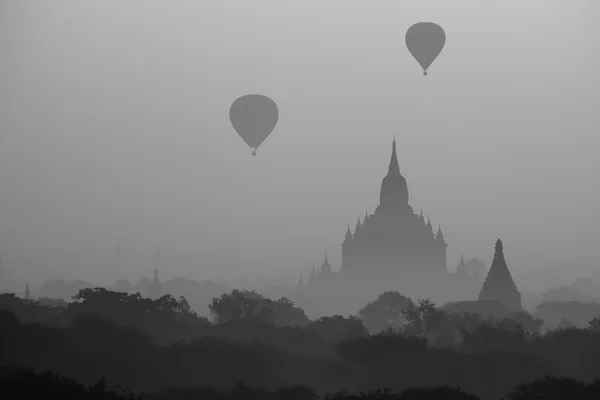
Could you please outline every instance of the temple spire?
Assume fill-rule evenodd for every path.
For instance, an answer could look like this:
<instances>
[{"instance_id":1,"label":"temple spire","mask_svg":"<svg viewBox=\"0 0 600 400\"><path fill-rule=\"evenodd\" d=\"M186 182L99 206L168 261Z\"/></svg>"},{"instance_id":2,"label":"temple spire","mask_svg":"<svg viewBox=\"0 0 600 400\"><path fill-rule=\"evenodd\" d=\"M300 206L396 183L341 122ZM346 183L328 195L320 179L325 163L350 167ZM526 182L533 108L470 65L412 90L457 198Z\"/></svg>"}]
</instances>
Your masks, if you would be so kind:
<instances>
[{"instance_id":1,"label":"temple spire","mask_svg":"<svg viewBox=\"0 0 600 400\"><path fill-rule=\"evenodd\" d=\"M391 157L388 172L390 174L396 174L394 173L400 174L399 164L397 156L396 147L396 142L394 137L393 144L392 154Z\"/></svg>"},{"instance_id":2,"label":"temple spire","mask_svg":"<svg viewBox=\"0 0 600 400\"><path fill-rule=\"evenodd\" d=\"M468 275L468 268L464 261L464 258L462 252L460 262L456 269L456 273L460 276L463 277L467 277Z\"/></svg>"},{"instance_id":3,"label":"temple spire","mask_svg":"<svg viewBox=\"0 0 600 400\"><path fill-rule=\"evenodd\" d=\"M436 239L441 240L443 240L444 237L441 229L441 223L438 228L437 234L436 235Z\"/></svg>"},{"instance_id":4,"label":"temple spire","mask_svg":"<svg viewBox=\"0 0 600 400\"><path fill-rule=\"evenodd\" d=\"M488 274L479 295L479 301L494 301L504 304L510 311L514 311L522 309L521 300L521 296L508 269L503 252L503 245L500 239L498 239L495 246L494 258Z\"/></svg>"},{"instance_id":5,"label":"temple spire","mask_svg":"<svg viewBox=\"0 0 600 400\"><path fill-rule=\"evenodd\" d=\"M322 265L320 269L322 273L326 274L330 274L332 271L331 265L330 264L328 260L327 253L325 253L325 257Z\"/></svg>"},{"instance_id":6,"label":"temple spire","mask_svg":"<svg viewBox=\"0 0 600 400\"><path fill-rule=\"evenodd\" d=\"M308 284L313 284L315 283L317 278L317 274L315 269L315 265L313 263L311 272L309 276Z\"/></svg>"},{"instance_id":7,"label":"temple spire","mask_svg":"<svg viewBox=\"0 0 600 400\"><path fill-rule=\"evenodd\" d=\"M345 239L348 240L349 240L352 238L352 234L349 226L349 223L347 229L345 236Z\"/></svg>"}]
</instances>

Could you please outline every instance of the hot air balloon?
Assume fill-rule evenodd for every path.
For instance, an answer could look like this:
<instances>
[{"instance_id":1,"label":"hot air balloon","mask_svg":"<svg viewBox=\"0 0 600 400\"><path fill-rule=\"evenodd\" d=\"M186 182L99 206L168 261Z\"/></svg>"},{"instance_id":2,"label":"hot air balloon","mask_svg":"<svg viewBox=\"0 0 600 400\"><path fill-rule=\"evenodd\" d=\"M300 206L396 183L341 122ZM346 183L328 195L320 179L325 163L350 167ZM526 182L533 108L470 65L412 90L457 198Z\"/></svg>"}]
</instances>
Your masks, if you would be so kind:
<instances>
[{"instance_id":1,"label":"hot air balloon","mask_svg":"<svg viewBox=\"0 0 600 400\"><path fill-rule=\"evenodd\" d=\"M411 26L406 33L405 39L407 48L423 69L423 75L427 75L427 70L443 49L446 41L446 36L444 30L437 24L430 22L420 22Z\"/></svg>"},{"instance_id":2,"label":"hot air balloon","mask_svg":"<svg viewBox=\"0 0 600 400\"><path fill-rule=\"evenodd\" d=\"M229 116L233 127L242 139L246 142L249 147L253 149L252 155L256 156L256 150L272 132L278 122L279 112L276 103L271 99L263 95L253 94L248 94L240 97L233 102L230 108Z\"/></svg>"}]
</instances>

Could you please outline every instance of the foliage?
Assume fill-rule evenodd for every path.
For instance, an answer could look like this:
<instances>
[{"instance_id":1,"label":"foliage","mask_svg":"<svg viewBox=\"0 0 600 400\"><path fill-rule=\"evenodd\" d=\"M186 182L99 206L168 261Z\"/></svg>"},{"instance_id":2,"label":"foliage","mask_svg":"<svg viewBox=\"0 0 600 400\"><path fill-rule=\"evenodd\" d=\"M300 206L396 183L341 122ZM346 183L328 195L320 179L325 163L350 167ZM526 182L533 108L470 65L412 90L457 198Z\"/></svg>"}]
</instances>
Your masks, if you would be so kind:
<instances>
[{"instance_id":1,"label":"foliage","mask_svg":"<svg viewBox=\"0 0 600 400\"><path fill-rule=\"evenodd\" d=\"M62 308L52 305L51 306L47 300L27 300L18 298L12 293L0 294L0 309L4 309L9 310L15 314L20 321L29 322L37 322L52 325L65 324L67 319L62 316Z\"/></svg>"},{"instance_id":2,"label":"foliage","mask_svg":"<svg viewBox=\"0 0 600 400\"><path fill-rule=\"evenodd\" d=\"M313 322L308 325L308 329L315 331L333 343L337 343L341 341L355 339L355 338L366 337L368 333L361 319L355 316L351 316L347 318L339 315L333 315L335 316L322 317Z\"/></svg>"},{"instance_id":3,"label":"foliage","mask_svg":"<svg viewBox=\"0 0 600 400\"><path fill-rule=\"evenodd\" d=\"M350 391L369 391L386 386L398 393L409 387L427 387L458 384L468 392L481 397L498 399L512 390L527 399L523 389L514 386L543 375L572 377L581 381L600 376L600 348L599 317L590 318L587 329L568 326L542 334L536 333L541 321L526 313L519 313L496 319L473 313L446 313L428 300L408 303L400 318L398 302L379 303L388 315L401 320L402 330L391 327L370 337L364 324L365 316L357 317L328 316L302 325L299 321L307 322L304 313L287 299L271 300L252 292L243 292L215 299L215 309L227 318L216 326L194 314L184 297L178 300L168 295L156 300L96 288L81 290L67 307L47 307L39 303L12 297L0 297L0 305L11 311L0 310L0 364L19 364L38 370L50 370L79 379L86 385L94 385L103 374L110 381L141 391L159 391L168 387L189 388L161 398L232 398L242 395L276 399L276 393L287 393L288 398L309 399L309 391L275 388L302 383L321 395L344 388ZM432 392L413 390L387 398L428 398L407 396L433 396ZM273 311L266 320L261 318L261 307ZM199 387L210 385L220 392L204 392ZM48 324L53 318L66 320L69 324ZM238 381L248 385L229 391ZM385 398L371 392L367 398ZM390 298L401 299L396 291ZM256 391L248 386L265 388Z\"/></svg>"},{"instance_id":4,"label":"foliage","mask_svg":"<svg viewBox=\"0 0 600 400\"><path fill-rule=\"evenodd\" d=\"M178 340L190 340L199 336L210 327L210 322L204 318L198 317L196 313L192 311L186 299L182 297L177 301L172 295L165 295L155 300L142 297L140 293L130 294L109 291L103 288L82 289L73 298L73 302L68 304L65 313L72 320L81 316L92 316L111 319L120 325L134 327L149 335L158 343L166 343Z\"/></svg>"},{"instance_id":5,"label":"foliage","mask_svg":"<svg viewBox=\"0 0 600 400\"><path fill-rule=\"evenodd\" d=\"M376 300L368 304L364 307L358 313L367 329L372 333L378 333L388 329L401 329L404 324L405 320L403 312L406 310L410 303L410 299L402 295L397 291L386 291L379 296Z\"/></svg>"},{"instance_id":6,"label":"foliage","mask_svg":"<svg viewBox=\"0 0 600 400\"><path fill-rule=\"evenodd\" d=\"M600 316L596 317L595 317L591 320L590 320L588 324L589 324L588 329L592 330L593 331L600 332Z\"/></svg>"},{"instance_id":7,"label":"foliage","mask_svg":"<svg viewBox=\"0 0 600 400\"><path fill-rule=\"evenodd\" d=\"M562 377L563 378L545 376L532 382L517 385L514 391L510 392L507 397L508 400L535 400L539 399L550 400L577 399L578 400L589 400L598 399L600 394L598 380L594 384L586 385L585 383L572 378Z\"/></svg>"},{"instance_id":8,"label":"foliage","mask_svg":"<svg viewBox=\"0 0 600 400\"><path fill-rule=\"evenodd\" d=\"M420 300L416 305L411 299L404 313L407 323L403 332L417 337L426 338L433 344L437 344L445 347L453 342L451 324L452 320L447 314L428 299Z\"/></svg>"},{"instance_id":9,"label":"foliage","mask_svg":"<svg viewBox=\"0 0 600 400\"><path fill-rule=\"evenodd\" d=\"M276 301L263 297L254 291L236 290L213 299L209 307L211 313L216 323L221 324L229 321L247 319L255 320L277 326L306 326L308 323L308 318L305 313L301 308L295 306L293 302L288 299L283 297Z\"/></svg>"},{"instance_id":10,"label":"foliage","mask_svg":"<svg viewBox=\"0 0 600 400\"><path fill-rule=\"evenodd\" d=\"M47 371L40 373L36 373L32 370L18 367L0 367L0 390L5 398L42 399L62 399L101 400L142 400L142 395L135 395L128 390L119 387L107 388L107 381L102 377L96 384L88 387L74 380L65 377L60 374Z\"/></svg>"}]
</instances>

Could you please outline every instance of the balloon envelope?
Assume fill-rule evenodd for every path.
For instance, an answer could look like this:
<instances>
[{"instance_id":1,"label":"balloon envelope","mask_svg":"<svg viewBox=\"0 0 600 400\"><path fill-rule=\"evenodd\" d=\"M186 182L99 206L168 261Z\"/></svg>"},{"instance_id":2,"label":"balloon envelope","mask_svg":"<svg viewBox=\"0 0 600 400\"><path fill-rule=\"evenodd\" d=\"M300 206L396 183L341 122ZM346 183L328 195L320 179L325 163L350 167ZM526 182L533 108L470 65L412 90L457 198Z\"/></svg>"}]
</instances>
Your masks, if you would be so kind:
<instances>
[{"instance_id":1,"label":"balloon envelope","mask_svg":"<svg viewBox=\"0 0 600 400\"><path fill-rule=\"evenodd\" d=\"M420 22L411 26L406 33L405 39L407 47L412 55L422 67L425 72L441 52L446 42L446 36L444 30L437 24L430 22Z\"/></svg>"},{"instance_id":2,"label":"balloon envelope","mask_svg":"<svg viewBox=\"0 0 600 400\"><path fill-rule=\"evenodd\" d=\"M232 125L238 134L251 148L255 149L260 146L265 139L269 136L277 124L279 115L278 108L275 102L268 97L256 94L250 94L238 98L231 105L229 114Z\"/></svg>"}]
</instances>

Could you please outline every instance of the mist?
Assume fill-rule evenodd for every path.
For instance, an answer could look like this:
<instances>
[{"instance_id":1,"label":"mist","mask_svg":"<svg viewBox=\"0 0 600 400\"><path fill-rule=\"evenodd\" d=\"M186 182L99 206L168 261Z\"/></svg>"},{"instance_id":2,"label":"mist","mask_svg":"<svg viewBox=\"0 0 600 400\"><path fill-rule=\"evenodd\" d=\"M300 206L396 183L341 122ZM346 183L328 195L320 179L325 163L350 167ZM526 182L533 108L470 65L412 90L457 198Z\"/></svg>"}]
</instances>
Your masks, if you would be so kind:
<instances>
[{"instance_id":1,"label":"mist","mask_svg":"<svg viewBox=\"0 0 600 400\"><path fill-rule=\"evenodd\" d=\"M496 238L503 238L508 265L520 289L538 291L597 272L599 178L597 97L599 57L595 44L600 32L591 17L600 10L593 0L513 1L492 4L476 1L299 1L106 1L98 2L52 1L3 1L0 10L0 254L17 290L58 277L112 285L116 279L152 278L155 248L161 248L161 280L182 276L192 279L259 279L263 284L294 284L327 254L335 272L341 268L341 246L345 231L379 204L379 189L389 163L392 139L396 137L400 170L408 182L411 206L442 227L448 245L447 264L452 272L462 254L491 263ZM263 93L276 101L280 110L279 124L254 157L228 121L230 102L246 93ZM404 33L412 23L428 19L445 27L447 44L425 79L404 45ZM120 263L114 261L118 245L124 250Z\"/></svg>"}]
</instances>

